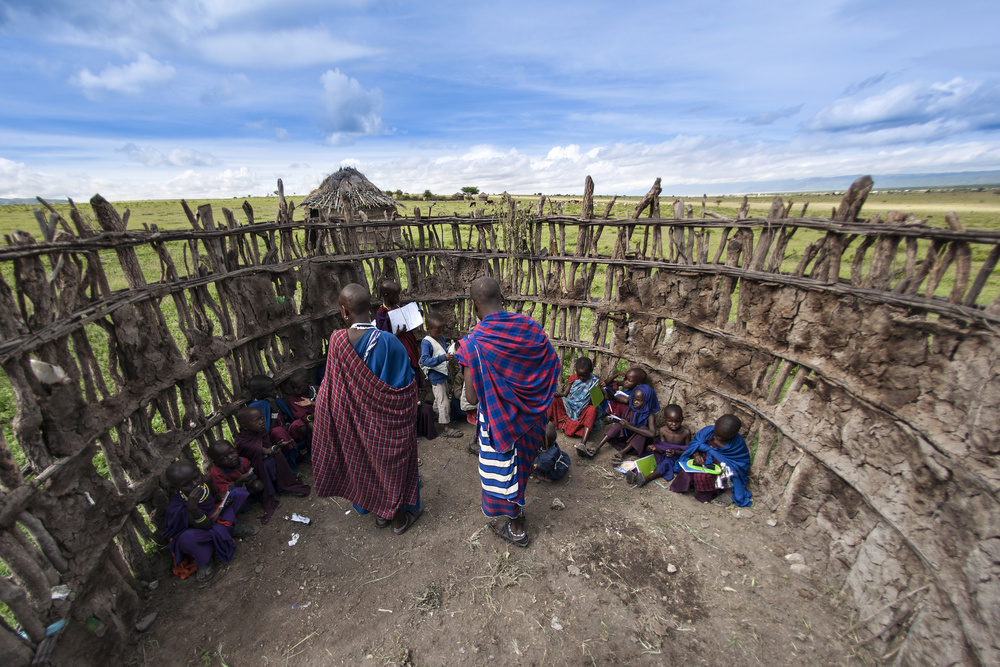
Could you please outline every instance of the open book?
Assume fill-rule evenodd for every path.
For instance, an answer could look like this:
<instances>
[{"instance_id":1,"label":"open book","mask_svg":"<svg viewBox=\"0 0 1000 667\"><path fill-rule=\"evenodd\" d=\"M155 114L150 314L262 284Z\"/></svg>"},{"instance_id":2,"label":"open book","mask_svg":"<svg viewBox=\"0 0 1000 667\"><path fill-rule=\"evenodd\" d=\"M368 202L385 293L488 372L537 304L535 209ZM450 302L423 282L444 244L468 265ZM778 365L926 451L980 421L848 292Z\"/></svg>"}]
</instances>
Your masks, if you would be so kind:
<instances>
[{"instance_id":1,"label":"open book","mask_svg":"<svg viewBox=\"0 0 1000 667\"><path fill-rule=\"evenodd\" d=\"M391 327L394 333L399 331L401 326L406 331L411 331L419 327L424 323L424 319L416 302L411 302L399 308L388 311Z\"/></svg>"}]
</instances>

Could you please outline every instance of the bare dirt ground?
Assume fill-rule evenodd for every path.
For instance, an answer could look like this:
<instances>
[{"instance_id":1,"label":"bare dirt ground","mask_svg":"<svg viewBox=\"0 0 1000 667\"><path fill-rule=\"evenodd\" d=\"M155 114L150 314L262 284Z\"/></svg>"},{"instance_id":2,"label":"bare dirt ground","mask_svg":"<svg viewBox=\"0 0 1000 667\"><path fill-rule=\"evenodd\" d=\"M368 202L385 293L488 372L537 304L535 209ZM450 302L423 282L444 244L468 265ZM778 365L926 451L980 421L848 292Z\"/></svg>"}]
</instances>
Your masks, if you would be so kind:
<instances>
[{"instance_id":1,"label":"bare dirt ground","mask_svg":"<svg viewBox=\"0 0 1000 667\"><path fill-rule=\"evenodd\" d=\"M575 458L567 479L553 484L530 481L526 510L533 543L527 550L508 545L484 528L475 458L464 450L467 439L420 441L423 517L404 536L375 528L372 516L359 516L344 499L284 498L270 523L256 536L240 542L233 560L204 585L170 576L165 554L157 587L148 595L147 612L159 612L148 632L134 633L122 659L128 665L501 665L586 665L621 664L834 665L872 663L843 633L851 626L845 605L823 584L792 572L784 555L794 549L791 538L761 506L750 510L709 506L652 484L636 491L610 466L607 448L593 462ZM294 511L313 519L308 526L284 520ZM260 506L243 515L256 522ZM293 532L300 535L297 545L288 546ZM557 497L566 508L552 508Z\"/></svg>"}]
</instances>

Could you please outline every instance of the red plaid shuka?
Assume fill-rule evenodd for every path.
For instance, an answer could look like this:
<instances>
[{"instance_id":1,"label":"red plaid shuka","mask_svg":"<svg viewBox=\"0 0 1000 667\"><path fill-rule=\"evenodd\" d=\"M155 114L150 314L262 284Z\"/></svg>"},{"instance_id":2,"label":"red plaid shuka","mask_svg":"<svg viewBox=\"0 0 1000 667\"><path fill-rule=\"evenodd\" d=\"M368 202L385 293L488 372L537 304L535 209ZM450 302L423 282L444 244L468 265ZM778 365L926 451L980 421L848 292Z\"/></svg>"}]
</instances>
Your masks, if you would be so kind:
<instances>
[{"instance_id":1,"label":"red plaid shuka","mask_svg":"<svg viewBox=\"0 0 1000 667\"><path fill-rule=\"evenodd\" d=\"M312 446L312 464L316 492L320 497L339 496L383 518L390 519L402 508L416 505L418 496L417 439L417 390L415 381L401 390L386 384L367 367L349 342L347 330L337 330L330 337L325 377L317 393Z\"/></svg>"},{"instance_id":2,"label":"red plaid shuka","mask_svg":"<svg viewBox=\"0 0 1000 667\"><path fill-rule=\"evenodd\" d=\"M692 486L695 491L702 492L712 492L717 490L716 483L718 475L703 473L689 473L692 478Z\"/></svg>"}]
</instances>

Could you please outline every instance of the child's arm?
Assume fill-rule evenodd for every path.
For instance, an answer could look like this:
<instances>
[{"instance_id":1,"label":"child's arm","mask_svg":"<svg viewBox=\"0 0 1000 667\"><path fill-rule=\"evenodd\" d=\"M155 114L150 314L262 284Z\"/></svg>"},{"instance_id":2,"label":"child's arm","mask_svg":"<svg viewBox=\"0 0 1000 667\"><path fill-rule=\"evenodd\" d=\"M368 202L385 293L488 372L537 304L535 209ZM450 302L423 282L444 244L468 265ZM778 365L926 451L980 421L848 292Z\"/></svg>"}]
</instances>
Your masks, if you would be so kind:
<instances>
[{"instance_id":1,"label":"child's arm","mask_svg":"<svg viewBox=\"0 0 1000 667\"><path fill-rule=\"evenodd\" d=\"M199 503L205 499L206 493L211 496L206 487L202 486L197 488L187 499L187 506L189 517L189 527L198 529L207 530L213 526L214 522L205 512L200 509Z\"/></svg>"},{"instance_id":2,"label":"child's arm","mask_svg":"<svg viewBox=\"0 0 1000 667\"><path fill-rule=\"evenodd\" d=\"M426 367L433 367L438 365L443 361L447 359L447 353L436 356L431 356L433 349L431 343L426 338L422 340L420 345L421 353L419 364Z\"/></svg>"},{"instance_id":3,"label":"child's arm","mask_svg":"<svg viewBox=\"0 0 1000 667\"><path fill-rule=\"evenodd\" d=\"M656 433L655 428L655 416L650 414L645 428L630 423L625 421L621 422L621 423L625 429L648 438L654 437Z\"/></svg>"}]
</instances>

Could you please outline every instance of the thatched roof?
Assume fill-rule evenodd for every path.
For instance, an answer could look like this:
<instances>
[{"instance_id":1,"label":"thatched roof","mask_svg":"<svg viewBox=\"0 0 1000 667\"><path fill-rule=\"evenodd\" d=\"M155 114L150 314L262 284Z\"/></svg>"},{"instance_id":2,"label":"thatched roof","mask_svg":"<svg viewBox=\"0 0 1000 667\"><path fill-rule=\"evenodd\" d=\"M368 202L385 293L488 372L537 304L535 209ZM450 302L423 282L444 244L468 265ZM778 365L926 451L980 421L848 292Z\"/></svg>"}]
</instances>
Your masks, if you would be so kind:
<instances>
[{"instance_id":1,"label":"thatched roof","mask_svg":"<svg viewBox=\"0 0 1000 667\"><path fill-rule=\"evenodd\" d=\"M319 187L308 194L300 203L299 207L324 208L334 211L343 211L345 201L353 211L394 208L398 205L393 199L387 196L361 173L353 167L344 167L325 178Z\"/></svg>"}]
</instances>

